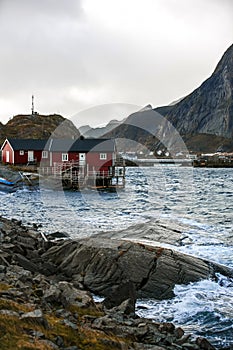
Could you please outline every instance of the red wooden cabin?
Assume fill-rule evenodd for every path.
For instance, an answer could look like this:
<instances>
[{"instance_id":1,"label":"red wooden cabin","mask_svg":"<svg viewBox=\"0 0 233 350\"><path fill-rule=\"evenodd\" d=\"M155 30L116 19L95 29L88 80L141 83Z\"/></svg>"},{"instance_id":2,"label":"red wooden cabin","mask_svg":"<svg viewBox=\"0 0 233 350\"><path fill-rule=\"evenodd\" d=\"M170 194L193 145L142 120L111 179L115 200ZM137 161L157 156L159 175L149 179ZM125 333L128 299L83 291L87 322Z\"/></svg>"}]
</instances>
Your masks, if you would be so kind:
<instances>
[{"instance_id":1,"label":"red wooden cabin","mask_svg":"<svg viewBox=\"0 0 233 350\"><path fill-rule=\"evenodd\" d=\"M64 183L69 181L73 187L78 188L82 186L111 187L124 187L124 165L119 163L119 160L116 161L116 148L114 139L86 139L82 138L74 140L72 139L54 139L50 138L49 140L19 139L6 139L1 148L2 154L2 162L9 164L27 165L33 163L39 166L39 171L41 175L53 176L55 178L62 178Z\"/></svg>"},{"instance_id":2,"label":"red wooden cabin","mask_svg":"<svg viewBox=\"0 0 233 350\"><path fill-rule=\"evenodd\" d=\"M2 162L7 164L20 165L24 165L30 163L39 163L43 157L44 153L43 153L47 140L24 139L19 139L7 138L4 142L1 148L2 156Z\"/></svg>"},{"instance_id":3,"label":"red wooden cabin","mask_svg":"<svg viewBox=\"0 0 233 350\"><path fill-rule=\"evenodd\" d=\"M110 168L115 165L116 153L115 141L110 139L78 139L74 140L70 139L50 139L47 144L45 148L48 152L48 158L47 163L50 167L54 167L57 163L64 163L73 162L85 167L88 172L95 171L108 172ZM46 163L44 157L41 163L41 167Z\"/></svg>"},{"instance_id":4,"label":"red wooden cabin","mask_svg":"<svg viewBox=\"0 0 233 350\"><path fill-rule=\"evenodd\" d=\"M2 163L25 165L33 162L38 164L40 161L42 166L47 166L52 167L58 163L76 162L82 165L88 166L89 170L93 168L97 170L108 170L114 163L116 156L115 140L103 139L52 139L46 140L24 139L17 139L7 138L4 142L1 148L2 154Z\"/></svg>"}]
</instances>

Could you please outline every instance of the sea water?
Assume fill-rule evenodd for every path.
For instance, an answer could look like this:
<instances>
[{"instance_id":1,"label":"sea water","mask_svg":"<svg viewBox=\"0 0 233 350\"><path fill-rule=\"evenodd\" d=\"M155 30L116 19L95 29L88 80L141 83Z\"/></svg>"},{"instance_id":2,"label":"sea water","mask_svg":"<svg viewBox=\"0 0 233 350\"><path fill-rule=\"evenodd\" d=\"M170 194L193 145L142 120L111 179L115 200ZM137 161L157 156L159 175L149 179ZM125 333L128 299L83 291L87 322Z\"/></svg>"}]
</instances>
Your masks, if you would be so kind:
<instances>
[{"instance_id":1,"label":"sea water","mask_svg":"<svg viewBox=\"0 0 233 350\"><path fill-rule=\"evenodd\" d=\"M55 191L40 186L32 189L24 188L12 194L0 193L0 212L3 217L20 219L26 224L36 223L43 225L40 229L43 233L48 234L57 231L69 233L72 238L90 236L101 232L119 230L138 223L145 223L155 219L172 220L184 224L187 239L183 240L183 246L174 248L183 252L197 256L206 258L233 268L233 174L232 169L219 169L166 166L158 166L143 168L127 168L125 189L114 193L94 191L71 192ZM223 348L233 348L233 281L218 274L217 281L206 280L186 285L177 285L174 290L175 295L173 299L165 301L149 300L139 300L137 304L138 314L159 321L169 321L181 326L188 332L207 337L214 345Z\"/></svg>"}]
</instances>

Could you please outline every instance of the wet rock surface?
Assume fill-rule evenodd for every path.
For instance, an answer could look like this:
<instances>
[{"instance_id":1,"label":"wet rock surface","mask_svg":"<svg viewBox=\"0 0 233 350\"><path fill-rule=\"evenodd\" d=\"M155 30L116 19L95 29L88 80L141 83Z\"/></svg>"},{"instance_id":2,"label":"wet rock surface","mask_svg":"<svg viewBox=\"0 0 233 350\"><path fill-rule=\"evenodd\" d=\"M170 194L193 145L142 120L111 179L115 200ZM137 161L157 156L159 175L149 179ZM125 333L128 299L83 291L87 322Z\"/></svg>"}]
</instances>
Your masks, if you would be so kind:
<instances>
[{"instance_id":1,"label":"wet rock surface","mask_svg":"<svg viewBox=\"0 0 233 350\"><path fill-rule=\"evenodd\" d=\"M206 339L200 338L195 339L170 323L156 323L149 320L140 318L135 315L135 301L138 296L151 296L162 299L173 295L172 288L175 283L185 283L208 277L214 278L214 273L218 271L228 276L232 276L232 271L222 266L159 247L152 247L122 240L92 238L78 241L68 240L45 241L35 227L26 227L17 221L0 218L0 339L2 348L11 349L23 348L32 349L121 349L125 350L138 349L214 349ZM90 291L104 296L105 300L101 303L94 302Z\"/></svg>"},{"instance_id":2,"label":"wet rock surface","mask_svg":"<svg viewBox=\"0 0 233 350\"><path fill-rule=\"evenodd\" d=\"M120 239L124 239L138 242L147 243L151 245L161 245L161 243L165 245L180 246L188 242L190 238L184 233L189 227L187 225L178 223L169 219L169 221L164 221L160 219L155 220L151 220L144 223L139 223L122 230L107 232L100 233L97 238L104 237L102 238Z\"/></svg>"},{"instance_id":3,"label":"wet rock surface","mask_svg":"<svg viewBox=\"0 0 233 350\"><path fill-rule=\"evenodd\" d=\"M215 273L219 272L224 275L232 277L233 273L231 269L209 261L180 253L171 249L157 246L153 246L122 240L103 238L99 239L96 235L95 237L76 241L67 241L63 244L52 247L43 254L42 258L56 266L58 273L62 273L73 281L81 283L88 289L97 294L107 297L116 291L117 288L128 282L132 283L137 292L137 297L144 298L166 299L174 296L173 291L175 284L186 284L208 278L215 278Z\"/></svg>"}]
</instances>

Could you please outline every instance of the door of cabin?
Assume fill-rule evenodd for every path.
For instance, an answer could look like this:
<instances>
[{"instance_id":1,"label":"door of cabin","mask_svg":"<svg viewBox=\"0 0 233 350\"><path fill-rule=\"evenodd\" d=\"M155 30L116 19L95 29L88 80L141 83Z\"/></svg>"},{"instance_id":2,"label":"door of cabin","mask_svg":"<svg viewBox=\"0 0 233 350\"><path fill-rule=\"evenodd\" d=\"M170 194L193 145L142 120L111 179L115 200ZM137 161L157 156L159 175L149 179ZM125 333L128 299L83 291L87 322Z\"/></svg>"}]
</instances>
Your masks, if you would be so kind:
<instances>
[{"instance_id":1,"label":"door of cabin","mask_svg":"<svg viewBox=\"0 0 233 350\"><path fill-rule=\"evenodd\" d=\"M86 154L84 153L79 153L79 164L81 165L85 165L86 161Z\"/></svg>"},{"instance_id":2,"label":"door of cabin","mask_svg":"<svg viewBox=\"0 0 233 350\"><path fill-rule=\"evenodd\" d=\"M6 151L6 163L9 163L10 161L10 152L8 151Z\"/></svg>"},{"instance_id":3,"label":"door of cabin","mask_svg":"<svg viewBox=\"0 0 233 350\"><path fill-rule=\"evenodd\" d=\"M28 151L28 162L33 162L34 160L34 151Z\"/></svg>"}]
</instances>

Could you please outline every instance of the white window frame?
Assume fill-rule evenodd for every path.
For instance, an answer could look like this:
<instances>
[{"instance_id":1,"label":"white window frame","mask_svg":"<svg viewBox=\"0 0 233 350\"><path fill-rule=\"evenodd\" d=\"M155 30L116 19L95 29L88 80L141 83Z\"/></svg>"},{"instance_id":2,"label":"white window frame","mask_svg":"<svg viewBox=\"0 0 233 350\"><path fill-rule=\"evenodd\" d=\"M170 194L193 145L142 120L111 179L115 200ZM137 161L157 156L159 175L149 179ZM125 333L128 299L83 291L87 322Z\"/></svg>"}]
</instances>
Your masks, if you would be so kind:
<instances>
[{"instance_id":1,"label":"white window frame","mask_svg":"<svg viewBox=\"0 0 233 350\"><path fill-rule=\"evenodd\" d=\"M107 153L100 153L100 160L106 160L107 158Z\"/></svg>"},{"instance_id":2,"label":"white window frame","mask_svg":"<svg viewBox=\"0 0 233 350\"><path fill-rule=\"evenodd\" d=\"M42 151L42 157L43 159L47 159L48 157L48 151Z\"/></svg>"},{"instance_id":3,"label":"white window frame","mask_svg":"<svg viewBox=\"0 0 233 350\"><path fill-rule=\"evenodd\" d=\"M23 156L24 154L24 150L20 150L19 153L20 156Z\"/></svg>"},{"instance_id":4,"label":"white window frame","mask_svg":"<svg viewBox=\"0 0 233 350\"><path fill-rule=\"evenodd\" d=\"M62 162L68 161L68 153L62 153Z\"/></svg>"}]
</instances>

